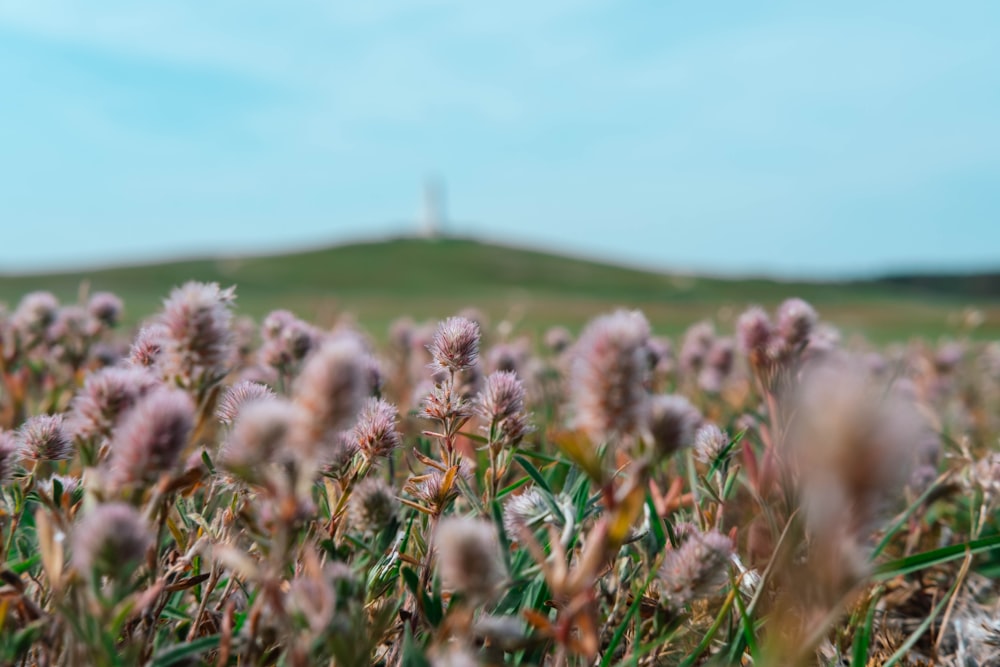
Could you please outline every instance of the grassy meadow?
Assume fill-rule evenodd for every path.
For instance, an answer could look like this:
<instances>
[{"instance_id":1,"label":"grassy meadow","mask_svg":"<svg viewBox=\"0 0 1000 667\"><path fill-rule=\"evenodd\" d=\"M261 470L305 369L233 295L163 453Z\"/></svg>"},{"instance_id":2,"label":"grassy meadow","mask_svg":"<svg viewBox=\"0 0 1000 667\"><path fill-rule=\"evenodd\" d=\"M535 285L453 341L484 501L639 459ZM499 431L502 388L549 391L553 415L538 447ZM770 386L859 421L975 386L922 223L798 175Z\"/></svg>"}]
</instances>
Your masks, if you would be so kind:
<instances>
[{"instance_id":1,"label":"grassy meadow","mask_svg":"<svg viewBox=\"0 0 1000 667\"><path fill-rule=\"evenodd\" d=\"M641 308L657 332L673 336L698 319L711 318L729 325L749 303L772 307L793 294L809 301L848 335L860 334L879 342L926 336L956 335L962 327L962 312L972 307L982 315L982 324L971 334L980 338L1000 338L1000 296L979 284L977 290L939 280L910 283L882 281L836 282L792 282L757 279L740 280L663 274L461 239L402 239L356 244L281 255L223 259L203 259L48 275L0 276L0 301L13 307L26 291L49 290L63 301L74 301L81 288L113 291L126 302L125 322L131 325L157 311L169 289L190 279L239 286L238 312L259 318L275 308L286 308L307 319L327 324L344 314L354 318L375 336L383 336L389 323L401 315L436 320L473 305L496 323L506 318L522 330L538 332L557 324L576 330L595 315L616 307Z\"/></svg>"},{"instance_id":2,"label":"grassy meadow","mask_svg":"<svg viewBox=\"0 0 1000 667\"><path fill-rule=\"evenodd\" d=\"M0 280L0 296L11 303L0 319L0 664L30 667L310 667L687 667L1000 665L1000 307L980 279L898 279L842 285L669 276L460 240L396 240L284 256L186 262Z\"/></svg>"}]
</instances>

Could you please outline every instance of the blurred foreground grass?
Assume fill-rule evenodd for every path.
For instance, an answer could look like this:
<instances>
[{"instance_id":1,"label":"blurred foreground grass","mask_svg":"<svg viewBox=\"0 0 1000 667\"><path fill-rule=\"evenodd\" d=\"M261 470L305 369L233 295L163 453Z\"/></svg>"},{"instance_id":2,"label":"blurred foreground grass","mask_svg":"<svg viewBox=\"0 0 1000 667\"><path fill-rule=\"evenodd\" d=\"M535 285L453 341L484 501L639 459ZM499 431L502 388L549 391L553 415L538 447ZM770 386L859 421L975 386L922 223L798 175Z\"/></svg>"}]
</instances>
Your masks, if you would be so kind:
<instances>
[{"instance_id":1,"label":"blurred foreground grass","mask_svg":"<svg viewBox=\"0 0 1000 667\"><path fill-rule=\"evenodd\" d=\"M787 282L759 279L740 280L667 275L461 239L404 239L333 247L284 255L213 260L195 260L48 275L0 276L0 300L13 307L25 292L42 289L51 291L64 301L75 300L81 289L114 291L126 301L126 323L133 324L157 310L171 288L191 279L237 285L238 312L258 318L274 308L286 308L307 319L329 324L339 316L350 315L377 337L383 337L389 323L401 315L437 319L473 305L494 323L507 318L521 330L538 331L556 324L577 328L595 315L619 306L642 308L659 334L676 334L698 319L709 317L728 325L748 303L772 307L789 296L799 296L813 303L825 319L839 325L847 335L861 334L880 342L917 336L937 337L959 331L965 311L973 308L983 316L975 338L1000 338L1000 298L934 289L933 285L914 286L883 281L841 283Z\"/></svg>"}]
</instances>

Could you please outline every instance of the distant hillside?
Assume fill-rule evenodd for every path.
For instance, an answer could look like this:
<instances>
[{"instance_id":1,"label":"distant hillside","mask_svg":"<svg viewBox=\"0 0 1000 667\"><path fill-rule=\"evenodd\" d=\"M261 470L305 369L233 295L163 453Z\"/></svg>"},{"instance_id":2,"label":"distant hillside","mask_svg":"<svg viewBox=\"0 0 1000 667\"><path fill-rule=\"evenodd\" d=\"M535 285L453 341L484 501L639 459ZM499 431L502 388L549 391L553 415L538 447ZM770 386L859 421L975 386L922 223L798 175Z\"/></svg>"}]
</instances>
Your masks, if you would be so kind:
<instances>
[{"instance_id":1,"label":"distant hillside","mask_svg":"<svg viewBox=\"0 0 1000 667\"><path fill-rule=\"evenodd\" d=\"M987 318L980 335L1000 336L1000 306L995 293L970 282L968 292L951 283L895 278L857 283L781 282L763 279L740 280L668 275L522 249L492 245L470 240L401 238L378 242L353 244L274 256L194 260L58 274L0 277L0 300L13 306L24 292L40 289L51 290L64 300L74 300L81 288L115 291L125 299L132 322L153 313L170 288L190 279L237 285L240 311L258 317L276 307L288 308L306 317L328 321L345 314L355 317L380 336L393 318L405 314L420 318L444 316L466 306L476 306L493 318L509 318L533 330L561 322L575 328L598 312L621 306L643 308L658 329L674 333L700 317L712 316L724 324L749 303L772 305L793 294L811 300L826 317L846 328L885 338L921 333L936 335L950 330L949 320L966 305L980 308Z\"/></svg>"},{"instance_id":2,"label":"distant hillside","mask_svg":"<svg viewBox=\"0 0 1000 667\"><path fill-rule=\"evenodd\" d=\"M881 278L878 282L887 285L902 287L915 291L936 294L948 294L966 298L1000 299L1000 272L985 273L962 275L897 275Z\"/></svg>"}]
</instances>

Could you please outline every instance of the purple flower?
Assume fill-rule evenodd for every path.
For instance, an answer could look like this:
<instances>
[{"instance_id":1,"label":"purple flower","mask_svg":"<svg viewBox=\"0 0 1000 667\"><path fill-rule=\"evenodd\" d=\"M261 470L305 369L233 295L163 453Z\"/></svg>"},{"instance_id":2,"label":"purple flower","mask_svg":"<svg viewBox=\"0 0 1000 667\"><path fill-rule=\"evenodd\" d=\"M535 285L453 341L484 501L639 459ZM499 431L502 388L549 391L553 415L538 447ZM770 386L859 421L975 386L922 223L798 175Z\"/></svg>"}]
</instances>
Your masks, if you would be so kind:
<instances>
[{"instance_id":1,"label":"purple flower","mask_svg":"<svg viewBox=\"0 0 1000 667\"><path fill-rule=\"evenodd\" d=\"M14 433L9 431L0 431L0 484L7 484L13 477L13 475L19 465L22 454L20 446Z\"/></svg>"},{"instance_id":2,"label":"purple flower","mask_svg":"<svg viewBox=\"0 0 1000 667\"><path fill-rule=\"evenodd\" d=\"M46 330L55 320L59 307L58 301L52 293L44 291L37 291L25 295L19 303L11 318L11 323L15 331L25 338L28 345L40 341Z\"/></svg>"},{"instance_id":3,"label":"purple flower","mask_svg":"<svg viewBox=\"0 0 1000 667\"><path fill-rule=\"evenodd\" d=\"M345 430L353 424L360 409L368 389L368 380L366 360L367 352L354 335L342 335L329 340L307 359L295 383L293 393L295 399L312 417L314 434L318 436L329 431Z\"/></svg>"},{"instance_id":4,"label":"purple flower","mask_svg":"<svg viewBox=\"0 0 1000 667\"><path fill-rule=\"evenodd\" d=\"M124 503L110 503L100 505L84 516L73 532L72 542L73 552L72 562L77 570L83 574L112 575L121 580L127 579L144 558L153 541L151 530L136 510Z\"/></svg>"},{"instance_id":5,"label":"purple flower","mask_svg":"<svg viewBox=\"0 0 1000 667\"><path fill-rule=\"evenodd\" d=\"M243 380L230 387L220 401L216 411L216 416L221 423L229 425L234 422L242 409L249 404L256 401L268 399L276 397L275 392L265 384L253 381Z\"/></svg>"},{"instance_id":6,"label":"purple flower","mask_svg":"<svg viewBox=\"0 0 1000 667\"><path fill-rule=\"evenodd\" d=\"M232 357L232 347L233 337L231 329L234 288L221 289L217 283L188 282L172 291L164 306L162 321L168 332L164 359L165 363L164 370L167 377L180 379L186 385L216 381L223 376Z\"/></svg>"},{"instance_id":7,"label":"purple flower","mask_svg":"<svg viewBox=\"0 0 1000 667\"><path fill-rule=\"evenodd\" d=\"M92 318L106 327L113 327L117 325L121 316L123 309L123 303L121 299L114 294L109 292L95 292L88 301L87 310Z\"/></svg>"},{"instance_id":8,"label":"purple flower","mask_svg":"<svg viewBox=\"0 0 1000 667\"><path fill-rule=\"evenodd\" d=\"M179 464L181 453L187 444L194 426L195 408L193 401L185 392L177 389L161 388L153 391L138 401L134 408L125 414L112 439L111 476L112 484L118 488L135 484L155 482L162 474L172 471Z\"/></svg>"},{"instance_id":9,"label":"purple flower","mask_svg":"<svg viewBox=\"0 0 1000 667\"><path fill-rule=\"evenodd\" d=\"M728 537L713 530L703 534L693 532L679 547L668 552L659 573L661 582L662 599L673 611L679 611L692 602L713 595L728 579L728 564L733 552L733 545Z\"/></svg>"},{"instance_id":10,"label":"purple flower","mask_svg":"<svg viewBox=\"0 0 1000 667\"><path fill-rule=\"evenodd\" d=\"M129 365L149 368L155 366L160 358L169 337L169 331L165 325L158 323L154 323L141 329L134 340L130 349L128 361Z\"/></svg>"},{"instance_id":11,"label":"purple flower","mask_svg":"<svg viewBox=\"0 0 1000 667\"><path fill-rule=\"evenodd\" d=\"M252 478L254 469L266 463L282 460L294 460L300 452L299 444L304 413L300 407L284 399L275 397L256 400L250 403L240 412L222 449L220 457L223 466L246 477Z\"/></svg>"},{"instance_id":12,"label":"purple flower","mask_svg":"<svg viewBox=\"0 0 1000 667\"><path fill-rule=\"evenodd\" d=\"M649 369L647 346L649 335L649 324L640 312L619 311L593 320L585 329L577 342L570 372L570 391L578 425L597 441L615 435L634 434L646 424L648 403L645 385Z\"/></svg>"},{"instance_id":13,"label":"purple flower","mask_svg":"<svg viewBox=\"0 0 1000 667\"><path fill-rule=\"evenodd\" d=\"M81 440L110 437L113 428L119 417L128 410L142 397L159 384L159 379L143 368L115 368L111 367L88 375L82 388L71 403L69 423L74 436Z\"/></svg>"},{"instance_id":14,"label":"purple flower","mask_svg":"<svg viewBox=\"0 0 1000 667\"><path fill-rule=\"evenodd\" d=\"M777 314L777 323L778 333L788 347L794 349L798 348L805 344L816 325L818 317L816 312L810 304L800 298L792 298L784 301L779 307Z\"/></svg>"},{"instance_id":15,"label":"purple flower","mask_svg":"<svg viewBox=\"0 0 1000 667\"><path fill-rule=\"evenodd\" d=\"M383 399L369 398L364 403L353 431L353 435L361 450L369 460L390 455L392 451L402 444L402 437L396 429L397 408Z\"/></svg>"},{"instance_id":16,"label":"purple flower","mask_svg":"<svg viewBox=\"0 0 1000 667\"><path fill-rule=\"evenodd\" d=\"M457 372L474 366L478 360L480 337L479 325L472 320L461 317L452 317L447 319L438 326L432 342L428 348L432 355L437 366Z\"/></svg>"},{"instance_id":17,"label":"purple flower","mask_svg":"<svg viewBox=\"0 0 1000 667\"><path fill-rule=\"evenodd\" d=\"M649 426L657 452L662 456L668 456L682 448L690 446L694 440L696 430L702 420L702 415L685 397L678 395L657 395L650 400L650 419Z\"/></svg>"},{"instance_id":18,"label":"purple flower","mask_svg":"<svg viewBox=\"0 0 1000 667\"><path fill-rule=\"evenodd\" d=\"M483 427L483 431L489 436L494 436L510 445L516 445L529 430L525 413L525 390L517 375L511 371L498 371L487 377L484 388L477 398L477 410L487 423Z\"/></svg>"},{"instance_id":19,"label":"purple flower","mask_svg":"<svg viewBox=\"0 0 1000 667\"><path fill-rule=\"evenodd\" d=\"M394 489L381 479L376 477L369 477L360 482L354 489L350 501L349 511L352 525L362 532L367 533L377 533L390 524L396 516L399 508L399 503Z\"/></svg>"},{"instance_id":20,"label":"purple flower","mask_svg":"<svg viewBox=\"0 0 1000 667\"><path fill-rule=\"evenodd\" d=\"M717 459L729 443L729 438L716 424L708 423L699 428L695 436L695 455L698 460L706 464L710 464Z\"/></svg>"},{"instance_id":21,"label":"purple flower","mask_svg":"<svg viewBox=\"0 0 1000 667\"><path fill-rule=\"evenodd\" d=\"M71 439L64 429L62 414L56 415L38 415L27 420L18 431L18 439L22 455L28 459L54 461L71 459L74 454L74 450Z\"/></svg>"},{"instance_id":22,"label":"purple flower","mask_svg":"<svg viewBox=\"0 0 1000 667\"><path fill-rule=\"evenodd\" d=\"M446 517L439 522L434 541L442 584L445 588L463 593L472 603L490 601L505 578L504 568L500 556L500 546L494 525L486 521L465 517Z\"/></svg>"},{"instance_id":23,"label":"purple flower","mask_svg":"<svg viewBox=\"0 0 1000 667\"><path fill-rule=\"evenodd\" d=\"M695 375L700 371L715 339L715 329L710 321L701 321L688 328L684 335L679 354L678 362L682 371L690 375Z\"/></svg>"},{"instance_id":24,"label":"purple flower","mask_svg":"<svg viewBox=\"0 0 1000 667\"><path fill-rule=\"evenodd\" d=\"M264 320L262 327L263 344L260 351L260 358L262 362L275 368L284 369L301 361L320 344L322 337L321 332L311 325L297 318L288 310L278 310L270 313Z\"/></svg>"},{"instance_id":25,"label":"purple flower","mask_svg":"<svg viewBox=\"0 0 1000 667\"><path fill-rule=\"evenodd\" d=\"M744 312L737 321L737 333L740 347L750 360L751 365L757 368L763 368L770 362L774 332L768 315L762 308L754 307Z\"/></svg>"}]
</instances>

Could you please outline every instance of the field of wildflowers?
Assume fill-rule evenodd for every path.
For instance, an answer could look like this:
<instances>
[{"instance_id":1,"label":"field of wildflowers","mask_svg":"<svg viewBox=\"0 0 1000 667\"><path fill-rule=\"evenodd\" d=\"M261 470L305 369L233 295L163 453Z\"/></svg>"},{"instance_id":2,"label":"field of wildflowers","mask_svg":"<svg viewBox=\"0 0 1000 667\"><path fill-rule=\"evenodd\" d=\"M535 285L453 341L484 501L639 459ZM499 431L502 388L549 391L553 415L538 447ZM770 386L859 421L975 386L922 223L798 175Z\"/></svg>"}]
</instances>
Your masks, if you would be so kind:
<instances>
[{"instance_id":1,"label":"field of wildflowers","mask_svg":"<svg viewBox=\"0 0 1000 667\"><path fill-rule=\"evenodd\" d=\"M438 323L397 320L382 345L350 323L324 329L279 309L257 323L236 315L236 292L213 283L190 282L171 291L160 312L130 337L117 331L123 301L106 291L66 305L47 292L28 293L0 322L0 665L408 665L1000 665L997 575L1000 571L1000 343L957 339L876 347L854 339L849 344L802 299L788 299L773 313L749 307L729 332L702 320L675 340L656 335L641 312L618 310L593 319L577 337L557 326L537 340L468 310Z\"/></svg>"}]
</instances>

